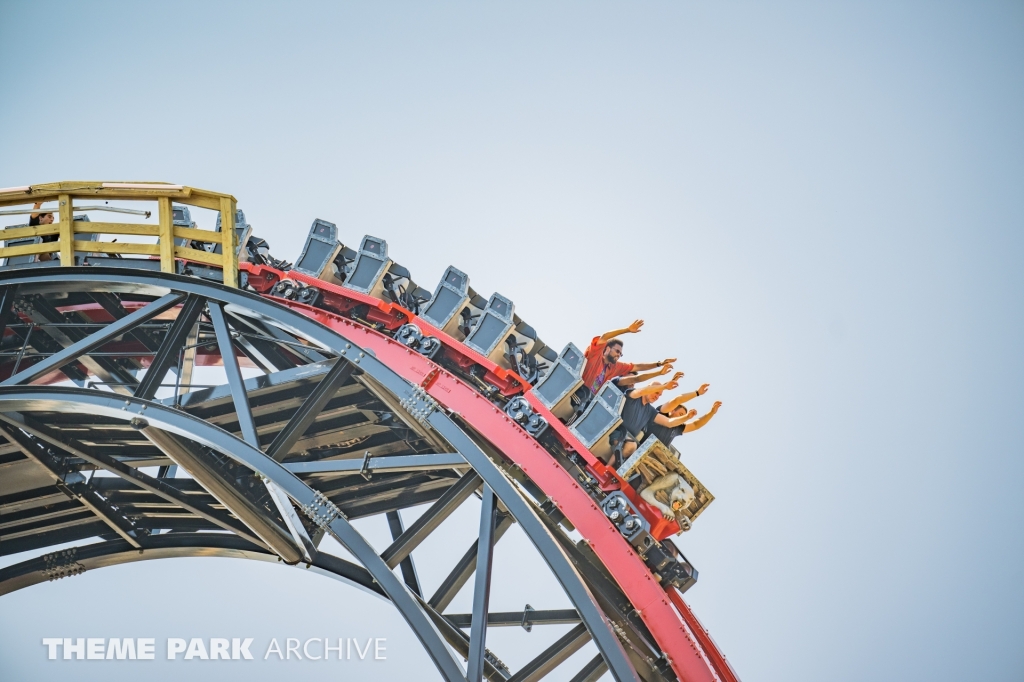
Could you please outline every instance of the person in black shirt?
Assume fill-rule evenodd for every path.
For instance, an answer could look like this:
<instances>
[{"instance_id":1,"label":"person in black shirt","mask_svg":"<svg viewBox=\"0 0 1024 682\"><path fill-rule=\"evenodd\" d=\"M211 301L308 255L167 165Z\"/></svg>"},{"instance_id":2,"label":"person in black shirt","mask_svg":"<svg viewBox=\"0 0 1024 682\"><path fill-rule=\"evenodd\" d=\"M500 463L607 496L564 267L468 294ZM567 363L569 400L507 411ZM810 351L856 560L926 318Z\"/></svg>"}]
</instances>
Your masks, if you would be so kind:
<instances>
[{"instance_id":1,"label":"person in black shirt","mask_svg":"<svg viewBox=\"0 0 1024 682\"><path fill-rule=\"evenodd\" d=\"M697 390L680 395L659 407L659 412L670 420L677 420L681 417L686 417L675 426L669 426L656 422L649 427L649 432L666 445L671 443L673 439L684 432L692 432L704 426L714 415L722 404L718 401L707 414L695 421L690 422L696 415L696 410L687 410L684 405L694 398L704 395L710 389L710 384L703 384Z\"/></svg>"},{"instance_id":2,"label":"person in black shirt","mask_svg":"<svg viewBox=\"0 0 1024 682\"><path fill-rule=\"evenodd\" d=\"M696 410L688 410L684 407L680 407L668 414L659 413L649 428L649 433L668 446L674 438L685 432L689 433L698 430L708 423L721 407L721 401L716 401L710 411L695 421L690 421L696 414ZM674 426L668 426L674 422Z\"/></svg>"},{"instance_id":3,"label":"person in black shirt","mask_svg":"<svg viewBox=\"0 0 1024 682\"><path fill-rule=\"evenodd\" d=\"M654 434L662 443L669 444L676 436L702 428L715 415L722 405L720 401L716 402L708 413L695 421L689 422L696 414L696 410L687 410L684 403L707 392L710 384L705 384L695 391L681 395L662 405L656 407L653 403L660 399L664 391L676 388L682 373L677 372L671 381L664 383L654 383L642 388L629 389L616 380L616 385L623 387L626 399L622 412L623 424L610 435L613 452L609 465L617 467L630 456L649 434Z\"/></svg>"},{"instance_id":4,"label":"person in black shirt","mask_svg":"<svg viewBox=\"0 0 1024 682\"><path fill-rule=\"evenodd\" d=\"M622 390L626 397L622 412L622 424L609 436L613 451L609 465L617 467L636 450L638 444L642 442L650 425L658 415L658 409L653 403L659 399L664 392L678 387L677 379L682 377L682 372L677 372L673 379L665 383L656 382L642 388L630 388L631 382L623 382L620 377L612 381Z\"/></svg>"},{"instance_id":5,"label":"person in black shirt","mask_svg":"<svg viewBox=\"0 0 1024 682\"><path fill-rule=\"evenodd\" d=\"M32 213L29 220L29 227L36 226L50 225L54 223L54 213L43 210L43 211ZM35 258L39 261L49 261L58 257L57 254L46 253L40 254ZM41 238L41 242L45 243L58 241L59 235L46 235ZM41 209L43 202L35 202L33 209Z\"/></svg>"}]
</instances>

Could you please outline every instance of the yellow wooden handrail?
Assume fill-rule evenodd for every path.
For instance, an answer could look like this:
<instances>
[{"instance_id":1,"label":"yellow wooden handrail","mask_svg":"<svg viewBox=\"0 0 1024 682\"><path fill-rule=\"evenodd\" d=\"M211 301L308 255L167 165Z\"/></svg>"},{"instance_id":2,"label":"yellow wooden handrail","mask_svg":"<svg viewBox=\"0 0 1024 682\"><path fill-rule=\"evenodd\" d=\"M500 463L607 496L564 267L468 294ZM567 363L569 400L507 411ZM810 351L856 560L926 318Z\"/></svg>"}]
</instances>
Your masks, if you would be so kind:
<instances>
[{"instance_id":1,"label":"yellow wooden handrail","mask_svg":"<svg viewBox=\"0 0 1024 682\"><path fill-rule=\"evenodd\" d=\"M74 265L74 251L98 253L121 253L159 256L162 272L175 272L175 258L187 259L222 268L224 284L237 287L238 269L237 239L235 233L236 199L231 195L179 185L156 182L70 181L4 189L0 189L0 207L58 200L59 220L52 225L0 229L0 241L26 237L58 235L57 241L0 248L0 257L37 254L59 253L62 267ZM158 205L158 224L144 224L74 222L74 200L85 198L116 200L156 201ZM173 226L172 202L219 211L221 232ZM157 244L140 244L76 240L74 235L92 233L157 237ZM174 238L181 238L221 244L220 254L175 245Z\"/></svg>"}]
</instances>

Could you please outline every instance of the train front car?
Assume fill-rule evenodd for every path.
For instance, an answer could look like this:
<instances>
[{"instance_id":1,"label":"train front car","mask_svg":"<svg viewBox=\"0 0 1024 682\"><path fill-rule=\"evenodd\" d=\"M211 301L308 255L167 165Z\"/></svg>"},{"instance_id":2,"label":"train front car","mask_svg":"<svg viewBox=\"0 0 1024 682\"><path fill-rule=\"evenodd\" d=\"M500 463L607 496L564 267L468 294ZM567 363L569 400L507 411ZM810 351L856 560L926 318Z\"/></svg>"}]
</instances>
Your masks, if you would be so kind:
<instances>
[{"instance_id":1,"label":"train front car","mask_svg":"<svg viewBox=\"0 0 1024 682\"><path fill-rule=\"evenodd\" d=\"M230 195L163 183L68 182L0 190L0 208L56 201L54 224L6 228L0 277L3 332L0 350L0 435L6 438L0 468L0 505L11 528L0 539L0 555L41 549L62 543L100 539L0 569L0 594L51 578L123 562L170 556L242 556L316 567L381 594L398 608L445 679L539 680L591 641L598 652L572 679L593 680L608 672L620 680L735 680L736 675L680 595L695 584L698 572L670 539L689 528L714 499L672 448L650 436L617 470L605 465L609 435L620 423L624 396L609 383L592 399L582 387L583 353L570 343L556 354L516 312L513 300L497 292L486 299L473 290L467 273L450 266L432 292L416 284L410 271L392 260L386 240L368 235L346 247L335 224L316 219L294 266L273 257ZM575 608L496 613L488 609L494 543L514 523L527 535ZM419 583L412 554L467 498L481 498L479 534L432 594ZM514 625L530 629L546 623L576 624L535 658L513 672L486 644L487 627ZM386 515L393 542L378 552L349 522L375 513ZM636 492L662 476L673 476L673 519ZM157 224L78 221L75 211L156 213ZM223 366L222 386L193 385L193 369L203 365ZM472 578L473 613L450 613L449 604ZM328 534L345 546L358 563L346 562L319 549ZM217 211L215 230L197 229L188 207ZM399 510L430 503L428 510L406 529ZM142 236L151 242L128 244L97 240L109 234ZM132 202L156 203L156 212L115 207ZM239 365L258 367L263 375L244 380ZM114 475L98 478L82 474L100 468ZM186 469L192 478L175 478L175 467Z\"/></svg>"}]
</instances>

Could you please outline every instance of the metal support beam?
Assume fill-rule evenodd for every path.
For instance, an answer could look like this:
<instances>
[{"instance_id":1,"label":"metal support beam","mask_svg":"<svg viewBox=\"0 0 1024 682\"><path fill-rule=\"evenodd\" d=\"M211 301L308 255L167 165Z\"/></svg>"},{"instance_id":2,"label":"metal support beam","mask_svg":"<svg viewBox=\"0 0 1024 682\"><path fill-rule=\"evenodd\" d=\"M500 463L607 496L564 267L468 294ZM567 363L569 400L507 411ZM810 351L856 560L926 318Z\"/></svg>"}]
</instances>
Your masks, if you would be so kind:
<instances>
[{"instance_id":1,"label":"metal support beam","mask_svg":"<svg viewBox=\"0 0 1024 682\"><path fill-rule=\"evenodd\" d=\"M591 628L587 637L593 636L595 643L609 665L613 676L620 680L639 679L628 659L620 641L595 603L592 595L569 564L565 556L560 550L554 537L547 532L543 522L533 511L528 502L515 491L512 484L487 456L476 442L443 412L436 411L429 414L428 421L451 445L463 455L485 482L493 488L507 508L511 512L560 582L584 621L580 628Z\"/></svg>"},{"instance_id":2,"label":"metal support beam","mask_svg":"<svg viewBox=\"0 0 1024 682\"><path fill-rule=\"evenodd\" d=\"M320 524L362 564L404 617L445 680L455 682L464 681L464 671L416 600L378 556L372 547L336 509L327 506L326 516L317 514L313 509L324 509L324 500L296 477L262 452L245 442L188 414L159 405L99 392L50 387L1 387L0 392L0 410L52 411L55 407L64 412L84 411L110 418L135 422L147 436L157 440L161 435L188 434L190 438L232 459L280 485L290 497L320 519ZM176 438L167 448L173 450L184 445ZM143 426L139 414L144 408L147 425Z\"/></svg>"},{"instance_id":3,"label":"metal support beam","mask_svg":"<svg viewBox=\"0 0 1024 682\"><path fill-rule=\"evenodd\" d=\"M253 343L240 333L234 338L239 350L258 368L266 374L273 374L292 365L280 364L276 363L265 354L255 347Z\"/></svg>"},{"instance_id":4,"label":"metal support beam","mask_svg":"<svg viewBox=\"0 0 1024 682\"><path fill-rule=\"evenodd\" d=\"M476 575L474 590L473 607L467 677L467 682L482 682L484 671L483 663L486 639L492 562L493 556L496 507L496 498L490 487L484 484L482 494Z\"/></svg>"},{"instance_id":5,"label":"metal support beam","mask_svg":"<svg viewBox=\"0 0 1024 682\"><path fill-rule=\"evenodd\" d=\"M336 460L284 463L283 467L293 473L310 475L321 474L360 474L364 468L370 473L393 473L468 468L467 464L460 454L454 453L433 454L372 456L367 460L360 459Z\"/></svg>"},{"instance_id":6,"label":"metal support beam","mask_svg":"<svg viewBox=\"0 0 1024 682\"><path fill-rule=\"evenodd\" d=\"M286 493L274 482L267 480L264 483L296 546L303 551L303 559L308 565L317 552L317 544L308 535L303 524Z\"/></svg>"},{"instance_id":7,"label":"metal support beam","mask_svg":"<svg viewBox=\"0 0 1024 682\"><path fill-rule=\"evenodd\" d=\"M570 682L596 682L609 669L601 655L597 655L590 661L574 676Z\"/></svg>"},{"instance_id":8,"label":"metal support beam","mask_svg":"<svg viewBox=\"0 0 1024 682\"><path fill-rule=\"evenodd\" d=\"M90 296L115 320L125 317L128 313L121 300L116 294L105 292L90 292ZM146 347L148 352L155 352L159 346L159 342L150 329L140 326L125 336L125 338L133 338Z\"/></svg>"},{"instance_id":9,"label":"metal support beam","mask_svg":"<svg viewBox=\"0 0 1024 682\"><path fill-rule=\"evenodd\" d=\"M147 422L141 425L140 431L169 458L184 469L206 490L222 504L287 563L294 564L305 558L301 547L296 545L290 532L268 516L265 510L257 505L221 475L192 444L173 434L151 426Z\"/></svg>"},{"instance_id":10,"label":"metal support beam","mask_svg":"<svg viewBox=\"0 0 1024 682\"><path fill-rule=\"evenodd\" d=\"M306 364L306 357L299 358L295 353L286 351L284 345L272 337L268 337L264 332L255 329L250 321L243 317L231 314L230 311L226 311L229 323L239 332L235 339L239 345L239 349L257 365L263 367L268 374Z\"/></svg>"},{"instance_id":11,"label":"metal support beam","mask_svg":"<svg viewBox=\"0 0 1024 682\"><path fill-rule=\"evenodd\" d=\"M55 456L51 455L39 442L33 440L26 433L8 423L4 415L0 415L5 423L0 424L0 433L11 442L17 445L26 456L43 466L59 486L63 486L74 495L75 499L135 548L141 548L136 530L132 522L126 518L110 505L108 501L95 491L89 488L83 476L76 472L63 471Z\"/></svg>"},{"instance_id":12,"label":"metal support beam","mask_svg":"<svg viewBox=\"0 0 1024 682\"><path fill-rule=\"evenodd\" d=\"M393 570L405 558L480 486L480 477L474 472L468 472L425 512L397 539L379 557Z\"/></svg>"},{"instance_id":13,"label":"metal support beam","mask_svg":"<svg viewBox=\"0 0 1024 682\"><path fill-rule=\"evenodd\" d=\"M524 623L532 625L577 624L582 621L576 609L560 609L558 610L535 610L512 612L492 612L488 614L487 622L489 627L522 627ZM469 628L472 622L473 614L445 614L445 618L454 625L461 628Z\"/></svg>"},{"instance_id":14,"label":"metal support beam","mask_svg":"<svg viewBox=\"0 0 1024 682\"><path fill-rule=\"evenodd\" d=\"M465 659L469 659L470 644L468 635L448 621L446 617L432 609L429 604L420 604L444 638L448 641L449 645ZM484 666L484 677L491 682L505 682L513 675L506 665L489 650L485 649Z\"/></svg>"},{"instance_id":15,"label":"metal support beam","mask_svg":"<svg viewBox=\"0 0 1024 682\"><path fill-rule=\"evenodd\" d=\"M276 555L268 551L261 545L253 545L233 535L206 533L177 533L150 537L143 553L120 539L74 547L67 558L85 570L149 560L177 557L215 557L242 558L280 564ZM0 568L0 596L53 579L52 564L47 561L48 556L44 555ZM362 566L325 553L319 553L312 563L311 570L340 580L383 598L388 598Z\"/></svg>"},{"instance_id":16,"label":"metal support beam","mask_svg":"<svg viewBox=\"0 0 1024 682\"><path fill-rule=\"evenodd\" d=\"M545 676L590 641L591 637L585 624L580 624L571 630L513 675L509 682L535 682Z\"/></svg>"},{"instance_id":17,"label":"metal support beam","mask_svg":"<svg viewBox=\"0 0 1024 682\"><path fill-rule=\"evenodd\" d=\"M316 385L297 410L287 424L277 435L266 451L268 455L278 461L282 461L289 453L294 445L304 434L336 392L349 378L355 367L344 358L339 358L324 378Z\"/></svg>"},{"instance_id":18,"label":"metal support beam","mask_svg":"<svg viewBox=\"0 0 1024 682\"><path fill-rule=\"evenodd\" d=\"M153 360L135 392L135 397L150 400L154 397L164 376L177 363L178 357L197 322L206 302L204 298L190 295L184 303L176 318L168 330Z\"/></svg>"},{"instance_id":19,"label":"metal support beam","mask_svg":"<svg viewBox=\"0 0 1024 682\"><path fill-rule=\"evenodd\" d=\"M82 320L82 315L75 313L66 315L56 308L52 301L41 295L27 295L20 299L19 312L33 324L32 345L40 354L53 355L87 337L85 329L66 325L71 318ZM85 385L90 373L107 384L116 392L130 394L133 387L137 384L133 372L113 358L90 354L81 356L76 361L63 365L59 371L70 377L80 386Z\"/></svg>"},{"instance_id":20,"label":"metal support beam","mask_svg":"<svg viewBox=\"0 0 1024 682\"><path fill-rule=\"evenodd\" d=\"M418 577L412 557L410 556L402 560L400 566L404 582L417 596L423 596ZM401 518L400 511L387 511L386 516L393 540L397 540L404 531L404 526Z\"/></svg>"},{"instance_id":21,"label":"metal support beam","mask_svg":"<svg viewBox=\"0 0 1024 682\"><path fill-rule=\"evenodd\" d=\"M214 327L218 345L223 362L223 366L230 386L241 432L244 440L258 449L260 445L242 377L240 371L230 331L221 304L211 301L208 305L209 314Z\"/></svg>"},{"instance_id":22,"label":"metal support beam","mask_svg":"<svg viewBox=\"0 0 1024 682\"><path fill-rule=\"evenodd\" d=\"M468 659L470 646L468 636L450 623L441 615L429 610L428 612L431 616L436 626L448 642L450 646L464 658ZM511 676L511 672L503 662L489 650L485 650L484 675L489 682L506 682Z\"/></svg>"},{"instance_id":23,"label":"metal support beam","mask_svg":"<svg viewBox=\"0 0 1024 682\"><path fill-rule=\"evenodd\" d=\"M49 373L103 345L112 339L123 334L136 325L143 323L177 304L183 298L182 294L172 293L164 296L159 299L69 346L63 350L3 381L0 385L15 385L28 383Z\"/></svg>"},{"instance_id":24,"label":"metal support beam","mask_svg":"<svg viewBox=\"0 0 1024 682\"><path fill-rule=\"evenodd\" d=\"M304 346L293 337L271 324L264 325L259 321L241 316L232 316L238 323L235 328L242 329L240 325L244 325L257 335L265 338L265 343L277 345L277 353L282 354L284 350L296 356L303 358L310 363L322 362L329 358L315 350ZM270 351L264 350L265 354Z\"/></svg>"},{"instance_id":25,"label":"metal support beam","mask_svg":"<svg viewBox=\"0 0 1024 682\"><path fill-rule=\"evenodd\" d=\"M7 325L12 318L12 305L17 295L18 285L4 286L0 292L0 339L2 339L6 331Z\"/></svg>"},{"instance_id":26,"label":"metal support beam","mask_svg":"<svg viewBox=\"0 0 1024 682\"><path fill-rule=\"evenodd\" d=\"M192 379L197 355L200 332L200 323L198 320L186 336L184 348L179 357L176 385L174 399L174 404L180 407L184 396L188 395L192 390Z\"/></svg>"},{"instance_id":27,"label":"metal support beam","mask_svg":"<svg viewBox=\"0 0 1024 682\"><path fill-rule=\"evenodd\" d=\"M479 541L477 539L465 553L456 566L440 585L429 601L430 606L438 611L443 612L475 571L477 559L477 553ZM509 514L499 514L499 519L495 529L494 542L496 543L513 524L515 519ZM467 615L466 627L468 627L472 615Z\"/></svg>"}]
</instances>

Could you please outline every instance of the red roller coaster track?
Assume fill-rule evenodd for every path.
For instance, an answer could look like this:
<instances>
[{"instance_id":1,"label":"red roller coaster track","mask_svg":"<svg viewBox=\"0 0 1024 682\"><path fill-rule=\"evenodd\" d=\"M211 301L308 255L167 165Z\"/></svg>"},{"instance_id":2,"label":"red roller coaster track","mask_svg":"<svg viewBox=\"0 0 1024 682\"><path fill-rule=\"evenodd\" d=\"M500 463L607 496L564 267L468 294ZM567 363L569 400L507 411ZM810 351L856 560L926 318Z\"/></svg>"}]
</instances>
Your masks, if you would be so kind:
<instances>
[{"instance_id":1,"label":"red roller coaster track","mask_svg":"<svg viewBox=\"0 0 1024 682\"><path fill-rule=\"evenodd\" d=\"M685 682L735 681L739 679L708 633L674 587L665 588L579 482L511 418L472 387L422 355L379 332L328 311L273 296L276 301L358 341L403 378L424 388L439 404L459 416L529 477L571 522L616 581L667 656L675 673ZM266 294L277 281L288 279L317 287L329 295L372 307L369 320L391 329L410 322L443 341L447 349L462 355L467 361L489 367L489 374L509 396L530 385L513 373L495 365L404 308L302 274L242 263L253 288ZM531 405L556 429L562 444L585 459L605 490L619 488L631 495L633 490L589 452L528 389L525 394ZM679 531L674 521L654 530L659 539ZM654 510L647 509L651 518L660 518ZM637 506L646 504L633 494Z\"/></svg>"}]
</instances>

